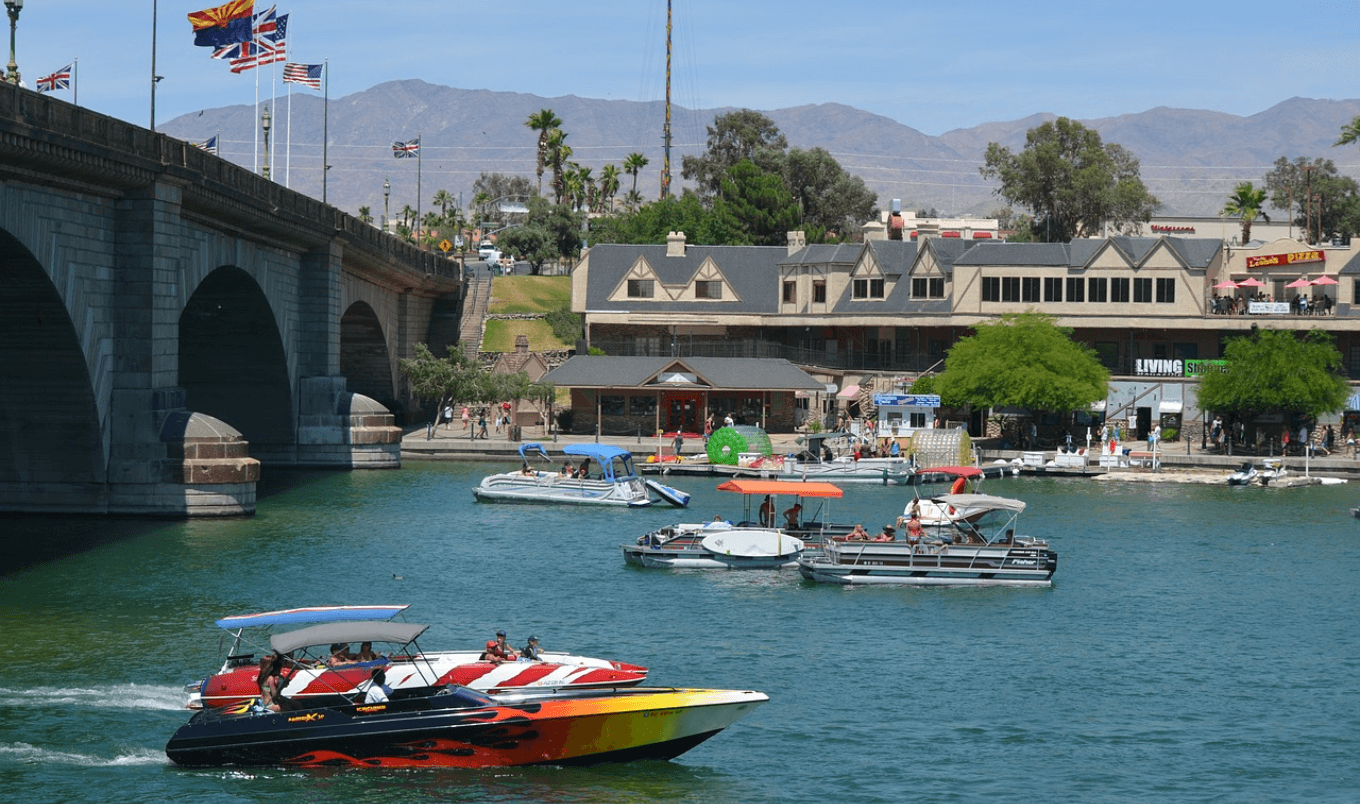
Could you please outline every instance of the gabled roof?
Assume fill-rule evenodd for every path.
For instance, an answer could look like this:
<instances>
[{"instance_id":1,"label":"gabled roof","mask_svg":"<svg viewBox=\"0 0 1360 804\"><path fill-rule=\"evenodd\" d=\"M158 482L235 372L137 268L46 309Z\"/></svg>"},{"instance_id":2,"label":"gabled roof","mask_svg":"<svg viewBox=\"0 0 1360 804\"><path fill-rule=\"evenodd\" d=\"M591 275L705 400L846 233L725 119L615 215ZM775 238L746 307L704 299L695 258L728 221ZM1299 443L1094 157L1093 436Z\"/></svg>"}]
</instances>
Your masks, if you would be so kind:
<instances>
[{"instance_id":1,"label":"gabled roof","mask_svg":"<svg viewBox=\"0 0 1360 804\"><path fill-rule=\"evenodd\" d=\"M684 256L667 257L667 245L602 244L591 247L588 256L589 278L585 309L595 311L675 312L777 313L779 308L778 264L787 254L787 248L770 246L686 246ZM706 259L711 258L737 295L737 299L671 301L662 299L620 299L612 302L608 297L640 259L645 260L662 284L675 286L690 283Z\"/></svg>"},{"instance_id":2,"label":"gabled roof","mask_svg":"<svg viewBox=\"0 0 1360 804\"><path fill-rule=\"evenodd\" d=\"M779 261L780 266L812 264L822 265L829 264L853 264L858 261L859 257L863 250L863 246L859 244L840 244L836 245L814 244L805 247Z\"/></svg>"},{"instance_id":3,"label":"gabled roof","mask_svg":"<svg viewBox=\"0 0 1360 804\"><path fill-rule=\"evenodd\" d=\"M681 372L695 375L698 381L684 387L706 387L712 390L823 390L825 386L785 359L748 358L598 356L576 355L543 378L563 388L667 388L668 384L655 382L660 375Z\"/></svg>"},{"instance_id":4,"label":"gabled roof","mask_svg":"<svg viewBox=\"0 0 1360 804\"><path fill-rule=\"evenodd\" d=\"M1069 252L1067 244L1049 243L1026 243L988 242L978 244L955 259L954 265L1031 267L1046 266L1070 266Z\"/></svg>"}]
</instances>

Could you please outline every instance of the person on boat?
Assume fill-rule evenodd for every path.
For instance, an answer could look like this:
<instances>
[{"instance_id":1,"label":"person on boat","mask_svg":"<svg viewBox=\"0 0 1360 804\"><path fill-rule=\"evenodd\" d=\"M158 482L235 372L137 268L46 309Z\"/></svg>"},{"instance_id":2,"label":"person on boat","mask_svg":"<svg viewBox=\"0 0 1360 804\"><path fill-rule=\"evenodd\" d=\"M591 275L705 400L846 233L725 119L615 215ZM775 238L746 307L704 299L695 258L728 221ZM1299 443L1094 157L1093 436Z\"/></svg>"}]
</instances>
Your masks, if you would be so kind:
<instances>
[{"instance_id":1,"label":"person on boat","mask_svg":"<svg viewBox=\"0 0 1360 804\"><path fill-rule=\"evenodd\" d=\"M872 539L872 541L879 542L888 542L896 540L896 531L894 525L884 525L880 534Z\"/></svg>"},{"instance_id":2,"label":"person on boat","mask_svg":"<svg viewBox=\"0 0 1360 804\"><path fill-rule=\"evenodd\" d=\"M481 657L480 661L489 661L497 664L509 661L515 661L518 657L516 651L508 645L506 633L502 630L497 630L495 640L489 640L486 644L486 648Z\"/></svg>"},{"instance_id":3,"label":"person on boat","mask_svg":"<svg viewBox=\"0 0 1360 804\"><path fill-rule=\"evenodd\" d=\"M793 506L785 510L783 514L788 529L795 530L799 528L800 519L802 508L801 503L795 503Z\"/></svg>"},{"instance_id":4,"label":"person on boat","mask_svg":"<svg viewBox=\"0 0 1360 804\"><path fill-rule=\"evenodd\" d=\"M589 475L590 457L584 457L581 462L575 476L579 479L589 479Z\"/></svg>"},{"instance_id":5,"label":"person on boat","mask_svg":"<svg viewBox=\"0 0 1360 804\"><path fill-rule=\"evenodd\" d=\"M331 655L327 662L328 666L334 666L352 663L356 660L349 650L349 644L335 643L330 646Z\"/></svg>"},{"instance_id":6,"label":"person on boat","mask_svg":"<svg viewBox=\"0 0 1360 804\"><path fill-rule=\"evenodd\" d=\"M564 462L560 472L563 477L570 478L575 477L575 470L574 466L570 460Z\"/></svg>"},{"instance_id":7,"label":"person on boat","mask_svg":"<svg viewBox=\"0 0 1360 804\"><path fill-rule=\"evenodd\" d=\"M384 668L375 668L371 676L367 690L364 697L364 703L368 704L383 703L388 701L392 692L392 688L386 684Z\"/></svg>"},{"instance_id":8,"label":"person on boat","mask_svg":"<svg viewBox=\"0 0 1360 804\"><path fill-rule=\"evenodd\" d=\"M925 535L925 531L919 518L919 514L914 511L906 524L906 538L909 543L918 543Z\"/></svg>"},{"instance_id":9,"label":"person on boat","mask_svg":"<svg viewBox=\"0 0 1360 804\"><path fill-rule=\"evenodd\" d=\"M522 660L533 661L544 661L538 643L538 638L533 635L528 637L526 646L518 653Z\"/></svg>"},{"instance_id":10,"label":"person on boat","mask_svg":"<svg viewBox=\"0 0 1360 804\"><path fill-rule=\"evenodd\" d=\"M763 527L773 527L775 506L770 495L766 495L759 509L760 522Z\"/></svg>"},{"instance_id":11,"label":"person on boat","mask_svg":"<svg viewBox=\"0 0 1360 804\"><path fill-rule=\"evenodd\" d=\"M523 476L530 477L534 477L536 473L530 468L529 464L526 461L522 463L522 467L520 473Z\"/></svg>"},{"instance_id":12,"label":"person on boat","mask_svg":"<svg viewBox=\"0 0 1360 804\"><path fill-rule=\"evenodd\" d=\"M707 529L725 529L731 527L731 522L726 520L720 515L715 515L712 521L706 523L704 527Z\"/></svg>"},{"instance_id":13,"label":"person on boat","mask_svg":"<svg viewBox=\"0 0 1360 804\"><path fill-rule=\"evenodd\" d=\"M362 662L375 661L385 657L373 650L371 642L366 641L361 644L360 651L354 658L355 661Z\"/></svg>"},{"instance_id":14,"label":"person on boat","mask_svg":"<svg viewBox=\"0 0 1360 804\"><path fill-rule=\"evenodd\" d=\"M870 539L870 537L862 523L857 523L854 528L846 537L847 540L866 541Z\"/></svg>"},{"instance_id":15,"label":"person on boat","mask_svg":"<svg viewBox=\"0 0 1360 804\"><path fill-rule=\"evenodd\" d=\"M279 712L287 708L287 703L281 692L286 685L282 675L284 664L284 657L277 653L262 657L256 683L260 694L260 706L268 711Z\"/></svg>"}]
</instances>

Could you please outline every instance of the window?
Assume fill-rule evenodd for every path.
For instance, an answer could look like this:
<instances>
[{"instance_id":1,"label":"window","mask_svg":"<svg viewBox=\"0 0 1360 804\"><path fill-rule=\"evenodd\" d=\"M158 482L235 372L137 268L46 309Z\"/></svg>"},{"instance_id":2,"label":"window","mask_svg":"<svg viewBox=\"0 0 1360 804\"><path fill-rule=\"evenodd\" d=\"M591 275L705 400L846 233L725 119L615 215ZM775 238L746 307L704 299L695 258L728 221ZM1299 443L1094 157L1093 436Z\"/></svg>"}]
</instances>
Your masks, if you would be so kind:
<instances>
[{"instance_id":1,"label":"window","mask_svg":"<svg viewBox=\"0 0 1360 804\"><path fill-rule=\"evenodd\" d=\"M1134 303L1151 303L1152 299L1152 282L1151 278L1137 278L1133 280L1134 298Z\"/></svg>"},{"instance_id":2,"label":"window","mask_svg":"<svg viewBox=\"0 0 1360 804\"><path fill-rule=\"evenodd\" d=\"M826 303L826 281L815 281L813 284L813 303L822 304Z\"/></svg>"},{"instance_id":3,"label":"window","mask_svg":"<svg viewBox=\"0 0 1360 804\"><path fill-rule=\"evenodd\" d=\"M929 278L929 294L930 298L945 298L945 282L944 278Z\"/></svg>"},{"instance_id":4,"label":"window","mask_svg":"<svg viewBox=\"0 0 1360 804\"><path fill-rule=\"evenodd\" d=\"M722 281L696 281L695 286L695 297L709 299L722 299Z\"/></svg>"},{"instance_id":5,"label":"window","mask_svg":"<svg viewBox=\"0 0 1360 804\"><path fill-rule=\"evenodd\" d=\"M869 280L869 293L870 297L880 299L885 297L885 281L881 278Z\"/></svg>"},{"instance_id":6,"label":"window","mask_svg":"<svg viewBox=\"0 0 1360 804\"><path fill-rule=\"evenodd\" d=\"M1110 301L1113 303L1128 303L1130 298L1129 282L1129 278L1115 278L1110 280Z\"/></svg>"},{"instance_id":7,"label":"window","mask_svg":"<svg viewBox=\"0 0 1360 804\"><path fill-rule=\"evenodd\" d=\"M602 415L623 416L625 409L625 397L621 395L602 395L600 398L600 410Z\"/></svg>"},{"instance_id":8,"label":"window","mask_svg":"<svg viewBox=\"0 0 1360 804\"><path fill-rule=\"evenodd\" d=\"M796 281L783 281L782 294L783 302L790 304L796 303Z\"/></svg>"},{"instance_id":9,"label":"window","mask_svg":"<svg viewBox=\"0 0 1360 804\"><path fill-rule=\"evenodd\" d=\"M1066 288L1067 300L1070 302L1084 302L1084 283L1081 277L1070 277L1066 279Z\"/></svg>"},{"instance_id":10,"label":"window","mask_svg":"<svg viewBox=\"0 0 1360 804\"><path fill-rule=\"evenodd\" d=\"M1001 294L1003 302L1020 302L1020 277L1006 277L1002 279L1002 290Z\"/></svg>"},{"instance_id":11,"label":"window","mask_svg":"<svg viewBox=\"0 0 1360 804\"><path fill-rule=\"evenodd\" d=\"M1043 281L1044 289L1044 302L1063 302L1063 280L1059 278L1046 277Z\"/></svg>"},{"instance_id":12,"label":"window","mask_svg":"<svg viewBox=\"0 0 1360 804\"><path fill-rule=\"evenodd\" d=\"M629 396L629 415L634 417L643 416L655 416L657 405L657 400L655 396Z\"/></svg>"},{"instance_id":13,"label":"window","mask_svg":"<svg viewBox=\"0 0 1360 804\"><path fill-rule=\"evenodd\" d=\"M928 297L928 278L912 278L911 295L914 298L924 298Z\"/></svg>"},{"instance_id":14,"label":"window","mask_svg":"<svg viewBox=\"0 0 1360 804\"><path fill-rule=\"evenodd\" d=\"M1105 303L1107 300L1107 292L1108 280L1105 278L1097 278L1093 277L1088 279L1088 301L1092 303Z\"/></svg>"},{"instance_id":15,"label":"window","mask_svg":"<svg viewBox=\"0 0 1360 804\"><path fill-rule=\"evenodd\" d=\"M1037 277L1024 277L1022 281L1021 293L1023 302L1040 302L1040 279Z\"/></svg>"},{"instance_id":16,"label":"window","mask_svg":"<svg viewBox=\"0 0 1360 804\"><path fill-rule=\"evenodd\" d=\"M854 279L852 285L852 299L862 299L868 297L868 280L864 279Z\"/></svg>"},{"instance_id":17,"label":"window","mask_svg":"<svg viewBox=\"0 0 1360 804\"><path fill-rule=\"evenodd\" d=\"M1001 300L1001 281L999 277L983 277L981 286L983 302L996 302Z\"/></svg>"},{"instance_id":18,"label":"window","mask_svg":"<svg viewBox=\"0 0 1360 804\"><path fill-rule=\"evenodd\" d=\"M1158 278L1156 281L1156 301L1159 303L1175 303L1175 278Z\"/></svg>"},{"instance_id":19,"label":"window","mask_svg":"<svg viewBox=\"0 0 1360 804\"><path fill-rule=\"evenodd\" d=\"M627 294L629 298L653 298L654 292L654 280L628 280L627 287Z\"/></svg>"}]
</instances>

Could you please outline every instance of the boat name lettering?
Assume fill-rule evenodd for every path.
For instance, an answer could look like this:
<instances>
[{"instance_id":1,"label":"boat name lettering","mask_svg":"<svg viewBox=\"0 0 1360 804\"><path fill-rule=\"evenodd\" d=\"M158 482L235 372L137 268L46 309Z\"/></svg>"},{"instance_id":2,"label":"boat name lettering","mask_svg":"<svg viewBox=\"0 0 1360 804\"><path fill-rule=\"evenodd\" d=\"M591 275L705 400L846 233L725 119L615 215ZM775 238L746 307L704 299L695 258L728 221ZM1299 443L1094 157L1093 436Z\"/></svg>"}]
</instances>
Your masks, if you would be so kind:
<instances>
[{"instance_id":1,"label":"boat name lettering","mask_svg":"<svg viewBox=\"0 0 1360 804\"><path fill-rule=\"evenodd\" d=\"M298 722L308 722L322 719L326 716L322 713L317 712L313 712L301 716L289 717L287 722L291 723Z\"/></svg>"},{"instance_id":2,"label":"boat name lettering","mask_svg":"<svg viewBox=\"0 0 1360 804\"><path fill-rule=\"evenodd\" d=\"M385 711L387 707L384 705L374 705L372 706L368 706L356 707L356 712L361 713L372 713Z\"/></svg>"}]
</instances>

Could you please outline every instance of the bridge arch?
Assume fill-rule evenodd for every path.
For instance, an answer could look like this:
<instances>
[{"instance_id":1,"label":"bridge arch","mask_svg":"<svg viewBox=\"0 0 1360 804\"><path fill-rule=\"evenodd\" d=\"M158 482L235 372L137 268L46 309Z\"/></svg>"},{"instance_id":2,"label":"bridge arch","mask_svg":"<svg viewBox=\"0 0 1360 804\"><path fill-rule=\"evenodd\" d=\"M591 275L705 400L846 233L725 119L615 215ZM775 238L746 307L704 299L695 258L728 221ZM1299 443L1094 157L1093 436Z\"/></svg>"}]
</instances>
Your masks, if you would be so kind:
<instances>
[{"instance_id":1,"label":"bridge arch","mask_svg":"<svg viewBox=\"0 0 1360 804\"><path fill-rule=\"evenodd\" d=\"M206 413L234 427L249 443L251 456L268 460L275 457L290 460L296 440L295 409L284 345L273 311L263 290L251 275L240 268L228 265L214 269L200 282L184 306L179 318L178 359L178 381L185 392L187 409Z\"/></svg>"},{"instance_id":2,"label":"bridge arch","mask_svg":"<svg viewBox=\"0 0 1360 804\"><path fill-rule=\"evenodd\" d=\"M346 378L348 390L376 400L396 416L403 407L396 396L392 372L393 362L380 318L370 304L364 301L356 301L349 305L340 319L340 374Z\"/></svg>"},{"instance_id":3,"label":"bridge arch","mask_svg":"<svg viewBox=\"0 0 1360 804\"><path fill-rule=\"evenodd\" d=\"M8 231L0 230L0 349L0 490L6 508L33 511L63 510L74 507L102 507L106 501L107 456L91 374L76 326L60 293L35 255Z\"/></svg>"}]
</instances>

